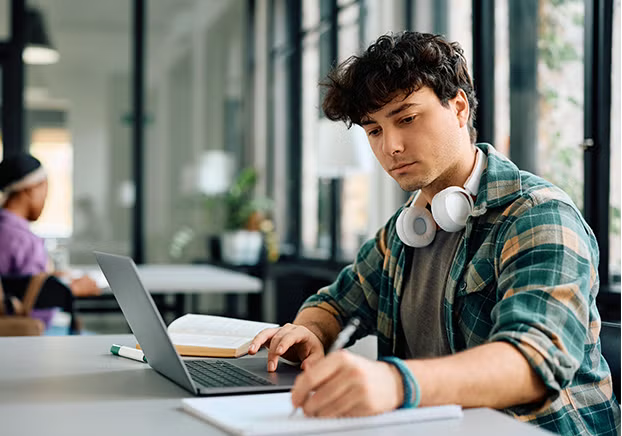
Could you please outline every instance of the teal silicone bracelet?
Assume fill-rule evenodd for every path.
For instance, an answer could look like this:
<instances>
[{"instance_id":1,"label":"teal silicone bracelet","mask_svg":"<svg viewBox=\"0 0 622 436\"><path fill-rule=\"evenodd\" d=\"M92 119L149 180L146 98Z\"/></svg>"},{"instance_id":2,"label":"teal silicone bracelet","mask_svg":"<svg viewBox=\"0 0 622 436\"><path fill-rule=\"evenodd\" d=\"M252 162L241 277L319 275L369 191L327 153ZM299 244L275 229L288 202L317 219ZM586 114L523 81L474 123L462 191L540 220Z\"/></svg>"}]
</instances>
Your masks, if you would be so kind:
<instances>
[{"instance_id":1,"label":"teal silicone bracelet","mask_svg":"<svg viewBox=\"0 0 622 436\"><path fill-rule=\"evenodd\" d=\"M381 358L381 360L395 366L401 376L403 385L404 395L404 401L400 407L401 409L414 408L418 407L420 402L420 386L415 376L404 362L396 357L390 356L388 357Z\"/></svg>"}]
</instances>

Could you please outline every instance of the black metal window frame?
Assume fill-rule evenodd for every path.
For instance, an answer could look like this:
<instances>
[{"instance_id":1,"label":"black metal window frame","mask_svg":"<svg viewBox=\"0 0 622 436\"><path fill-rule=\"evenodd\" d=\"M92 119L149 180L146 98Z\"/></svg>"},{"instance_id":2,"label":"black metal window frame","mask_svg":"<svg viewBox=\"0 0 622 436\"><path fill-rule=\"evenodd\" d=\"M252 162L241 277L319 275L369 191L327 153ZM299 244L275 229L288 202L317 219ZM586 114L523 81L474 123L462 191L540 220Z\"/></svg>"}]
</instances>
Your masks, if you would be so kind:
<instances>
[{"instance_id":1,"label":"black metal window frame","mask_svg":"<svg viewBox=\"0 0 622 436\"><path fill-rule=\"evenodd\" d=\"M132 164L135 189L135 202L133 210L132 231L132 254L136 264L145 263L145 230L146 224L144 218L145 198L144 194L146 187L144 181L145 169L144 156L145 102L145 91L146 39L147 6L148 0L134 0L132 9L133 17L132 60L133 74L132 81L133 85L132 94L133 113L132 120Z\"/></svg>"},{"instance_id":2,"label":"black metal window frame","mask_svg":"<svg viewBox=\"0 0 622 436\"><path fill-rule=\"evenodd\" d=\"M601 289L608 290L612 284L609 261L609 245L610 223L609 219L610 197L610 158L611 146L610 142L611 116L611 90L613 0L585 0L584 77L585 86L584 105L584 173L585 177L584 190L584 217L594 231L600 250L600 262L598 267ZM619 281L617 285L619 293Z\"/></svg>"},{"instance_id":3,"label":"black metal window frame","mask_svg":"<svg viewBox=\"0 0 622 436\"><path fill-rule=\"evenodd\" d=\"M0 116L0 121L2 130L3 152L5 156L25 150L27 146L24 136L25 107L24 102L24 63L22 57L25 41L25 32L26 10L25 0L12 0L10 4L10 19L9 40L0 43L0 66L2 70L2 108Z\"/></svg>"},{"instance_id":4,"label":"black metal window frame","mask_svg":"<svg viewBox=\"0 0 622 436\"><path fill-rule=\"evenodd\" d=\"M495 83L495 11L494 0L473 0L472 6L473 26L473 80L477 99L479 103L475 120L478 137L478 142L494 143L495 94L493 86L480 86L480 84L490 84Z\"/></svg>"}]
</instances>

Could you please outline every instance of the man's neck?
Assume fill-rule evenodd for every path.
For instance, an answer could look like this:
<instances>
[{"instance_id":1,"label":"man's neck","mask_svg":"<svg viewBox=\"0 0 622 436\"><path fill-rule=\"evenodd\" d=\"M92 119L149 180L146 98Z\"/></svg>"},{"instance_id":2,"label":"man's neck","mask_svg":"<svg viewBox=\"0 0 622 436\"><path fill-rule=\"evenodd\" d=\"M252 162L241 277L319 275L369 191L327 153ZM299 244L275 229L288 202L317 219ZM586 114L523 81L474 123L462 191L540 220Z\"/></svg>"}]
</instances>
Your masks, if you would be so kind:
<instances>
[{"instance_id":1,"label":"man's neck","mask_svg":"<svg viewBox=\"0 0 622 436\"><path fill-rule=\"evenodd\" d=\"M11 201L13 202L8 202L3 208L8 211L18 216L27 220L28 213L27 212L27 206L22 204L18 202L15 202Z\"/></svg>"},{"instance_id":2,"label":"man's neck","mask_svg":"<svg viewBox=\"0 0 622 436\"><path fill-rule=\"evenodd\" d=\"M429 185L421 189L422 194L429 204L431 204L432 198L439 192L451 186L456 186L463 187L466 182L474 170L477 156L476 147L472 145L463 153L463 156L452 167L448 168L446 172Z\"/></svg>"}]
</instances>

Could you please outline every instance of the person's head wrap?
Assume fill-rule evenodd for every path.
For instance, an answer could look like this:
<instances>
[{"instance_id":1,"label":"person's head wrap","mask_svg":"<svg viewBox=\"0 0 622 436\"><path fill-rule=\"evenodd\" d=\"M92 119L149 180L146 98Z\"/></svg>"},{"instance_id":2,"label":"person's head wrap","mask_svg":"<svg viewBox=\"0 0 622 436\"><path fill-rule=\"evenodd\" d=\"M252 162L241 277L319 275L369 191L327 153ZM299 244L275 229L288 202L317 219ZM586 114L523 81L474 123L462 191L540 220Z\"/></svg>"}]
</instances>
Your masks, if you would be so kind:
<instances>
[{"instance_id":1,"label":"person's head wrap","mask_svg":"<svg viewBox=\"0 0 622 436\"><path fill-rule=\"evenodd\" d=\"M47 175L39 160L27 153L20 153L8 156L0 162L0 206L1 208L11 194L37 185L47 179Z\"/></svg>"}]
</instances>

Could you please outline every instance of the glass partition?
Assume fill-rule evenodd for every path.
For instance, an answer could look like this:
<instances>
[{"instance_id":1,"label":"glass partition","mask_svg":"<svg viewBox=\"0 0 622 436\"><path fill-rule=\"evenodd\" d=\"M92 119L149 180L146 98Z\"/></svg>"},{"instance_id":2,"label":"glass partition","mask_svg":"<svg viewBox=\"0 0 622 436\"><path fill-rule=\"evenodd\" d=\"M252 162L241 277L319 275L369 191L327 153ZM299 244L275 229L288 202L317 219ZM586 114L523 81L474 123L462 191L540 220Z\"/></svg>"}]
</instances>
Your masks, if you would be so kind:
<instances>
[{"instance_id":1,"label":"glass partition","mask_svg":"<svg viewBox=\"0 0 622 436\"><path fill-rule=\"evenodd\" d=\"M94 264L92 250L97 249L123 254L131 254L131 213L133 205L133 191L130 125L131 116L130 87L131 2L102 2L91 0L77 3L71 0L49 0L30 4L41 13L49 37L60 56L58 62L48 65L25 65L25 137L32 153L40 159L48 171L50 187L48 200L41 218L32 228L42 236L67 244L71 264Z\"/></svg>"},{"instance_id":2,"label":"glass partition","mask_svg":"<svg viewBox=\"0 0 622 436\"><path fill-rule=\"evenodd\" d=\"M208 237L223 231L222 216L208 205L212 194L206 194L201 182L201 174L208 170L214 176L215 168L206 168L207 154L215 151L224 153L232 159L236 171L245 166L248 160L244 140L246 134L250 134L243 123L246 99L244 83L246 2L241 0L221 2L149 0L147 75L146 92L148 96L145 153L145 213L146 261L153 263L190 262L208 259Z\"/></svg>"}]
</instances>

